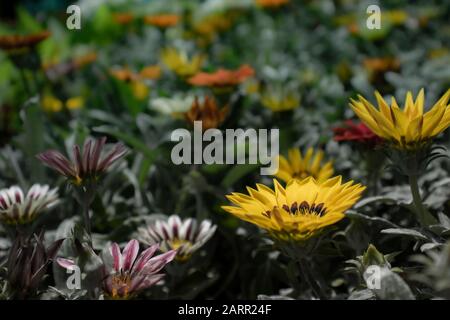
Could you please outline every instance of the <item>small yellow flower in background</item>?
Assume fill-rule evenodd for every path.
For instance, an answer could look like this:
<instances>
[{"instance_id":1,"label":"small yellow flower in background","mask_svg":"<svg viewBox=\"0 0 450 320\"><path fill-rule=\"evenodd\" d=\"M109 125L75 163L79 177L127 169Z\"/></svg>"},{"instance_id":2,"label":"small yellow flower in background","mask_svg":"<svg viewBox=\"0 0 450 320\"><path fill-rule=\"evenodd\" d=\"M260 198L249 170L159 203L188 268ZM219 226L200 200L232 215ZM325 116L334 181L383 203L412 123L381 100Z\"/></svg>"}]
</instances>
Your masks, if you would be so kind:
<instances>
[{"instance_id":1,"label":"small yellow flower in background","mask_svg":"<svg viewBox=\"0 0 450 320\"><path fill-rule=\"evenodd\" d=\"M178 51L174 48L167 48L162 51L161 59L168 69L175 73L179 76L184 78L189 77L197 73L200 69L203 63L204 59L204 55L195 55L189 58L185 52Z\"/></svg>"},{"instance_id":2,"label":"small yellow flower in background","mask_svg":"<svg viewBox=\"0 0 450 320\"><path fill-rule=\"evenodd\" d=\"M149 93L149 88L144 82L140 81L133 81L131 84L131 88L134 96L139 100L143 100L147 98Z\"/></svg>"},{"instance_id":3,"label":"small yellow flower in background","mask_svg":"<svg viewBox=\"0 0 450 320\"><path fill-rule=\"evenodd\" d=\"M431 49L428 53L428 57L431 59L436 59L450 55L450 49L445 47L441 47L439 48Z\"/></svg>"},{"instance_id":4,"label":"small yellow flower in background","mask_svg":"<svg viewBox=\"0 0 450 320\"><path fill-rule=\"evenodd\" d=\"M143 80L148 79L154 80L159 77L159 67L155 66L149 66L142 69L140 73L136 73L126 67L121 69L113 69L109 71L111 75L118 80L123 81L130 84L130 87L134 97L139 100L143 100L147 98L149 94L149 88Z\"/></svg>"},{"instance_id":5,"label":"small yellow flower in background","mask_svg":"<svg viewBox=\"0 0 450 320\"><path fill-rule=\"evenodd\" d=\"M42 108L47 112L60 112L63 108L63 102L57 98L52 95L47 94L42 97L41 102Z\"/></svg>"},{"instance_id":6,"label":"small yellow flower in background","mask_svg":"<svg viewBox=\"0 0 450 320\"><path fill-rule=\"evenodd\" d=\"M240 193L234 193L226 196L235 206L222 206L222 209L245 221L252 223L267 231L273 238L284 241L304 241L321 233L325 227L332 225L344 218L344 212L352 206L359 198L365 187L360 184L353 184L353 180L343 184L341 175L320 183L311 177L301 180L294 179L289 182L285 188L274 178L274 190L262 184L257 184L255 189L247 187L248 195Z\"/></svg>"},{"instance_id":7,"label":"small yellow flower in background","mask_svg":"<svg viewBox=\"0 0 450 320\"><path fill-rule=\"evenodd\" d=\"M207 16L198 21L193 24L192 30L197 37L198 42L202 45L206 45L210 43L218 33L223 32L227 30L232 26L236 19L236 16L231 13L215 13Z\"/></svg>"},{"instance_id":8,"label":"small yellow flower in background","mask_svg":"<svg viewBox=\"0 0 450 320\"><path fill-rule=\"evenodd\" d=\"M244 92L248 95L258 94L260 92L261 88L260 82L255 79L249 79L244 85Z\"/></svg>"},{"instance_id":9,"label":"small yellow flower in background","mask_svg":"<svg viewBox=\"0 0 450 320\"><path fill-rule=\"evenodd\" d=\"M363 97L358 94L358 100L351 99L350 107L363 122L377 135L381 138L392 143L393 146L399 149L413 150L426 144L450 126L450 106L448 103L450 96L450 89L439 99L429 111L424 113L424 90L421 89L415 101L410 90L407 94L404 108L400 109L395 98L393 98L390 107L385 101L378 91L375 94L378 105L378 110L368 101Z\"/></svg>"},{"instance_id":10,"label":"small yellow flower in background","mask_svg":"<svg viewBox=\"0 0 450 320\"><path fill-rule=\"evenodd\" d=\"M298 93L291 90L286 90L280 87L276 88L268 88L262 93L261 98L261 103L264 107L268 108L274 112L280 112L285 111L292 110L300 106L300 97Z\"/></svg>"},{"instance_id":11,"label":"small yellow flower in background","mask_svg":"<svg viewBox=\"0 0 450 320\"><path fill-rule=\"evenodd\" d=\"M74 97L67 99L66 104L66 108L69 110L77 110L83 107L85 102L84 101L83 97L79 96L78 97Z\"/></svg>"},{"instance_id":12,"label":"small yellow flower in background","mask_svg":"<svg viewBox=\"0 0 450 320\"><path fill-rule=\"evenodd\" d=\"M334 173L332 161L329 161L323 164L324 153L321 149L315 152L313 148L309 148L304 157L298 148L293 148L288 151L288 159L281 155L279 157L279 169L275 176L283 181L288 182L293 179L303 179L311 176L319 182L329 179Z\"/></svg>"},{"instance_id":13,"label":"small yellow flower in background","mask_svg":"<svg viewBox=\"0 0 450 320\"><path fill-rule=\"evenodd\" d=\"M382 12L381 18L382 22L383 20L384 19L394 25L402 25L408 18L409 17L407 12L403 10L388 10L390 11Z\"/></svg>"}]
</instances>

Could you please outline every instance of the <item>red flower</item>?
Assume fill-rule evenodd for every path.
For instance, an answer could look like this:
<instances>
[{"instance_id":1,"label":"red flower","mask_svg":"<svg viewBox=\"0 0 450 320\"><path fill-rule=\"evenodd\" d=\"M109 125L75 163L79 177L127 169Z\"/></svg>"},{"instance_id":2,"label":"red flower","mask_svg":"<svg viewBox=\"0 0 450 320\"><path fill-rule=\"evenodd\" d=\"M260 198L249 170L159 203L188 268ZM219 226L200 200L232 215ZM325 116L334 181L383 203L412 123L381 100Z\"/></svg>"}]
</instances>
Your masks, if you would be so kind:
<instances>
[{"instance_id":1,"label":"red flower","mask_svg":"<svg viewBox=\"0 0 450 320\"><path fill-rule=\"evenodd\" d=\"M382 141L382 139L373 133L371 129L367 127L364 123L360 122L361 123L356 123L351 120L347 120L344 126L340 127L333 128L334 134L334 140L339 142L340 141L354 141L365 144L373 146L380 144Z\"/></svg>"}]
</instances>

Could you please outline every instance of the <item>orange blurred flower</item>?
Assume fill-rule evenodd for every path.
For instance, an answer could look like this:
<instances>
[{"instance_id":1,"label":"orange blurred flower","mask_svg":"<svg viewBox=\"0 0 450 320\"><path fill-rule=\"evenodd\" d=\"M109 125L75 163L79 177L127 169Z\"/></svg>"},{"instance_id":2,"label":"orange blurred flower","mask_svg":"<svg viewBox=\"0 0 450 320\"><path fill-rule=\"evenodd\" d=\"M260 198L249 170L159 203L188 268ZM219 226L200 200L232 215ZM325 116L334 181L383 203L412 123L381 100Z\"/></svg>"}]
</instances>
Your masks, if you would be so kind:
<instances>
[{"instance_id":1,"label":"orange blurred flower","mask_svg":"<svg viewBox=\"0 0 450 320\"><path fill-rule=\"evenodd\" d=\"M124 13L114 13L113 16L113 21L120 25L126 25L132 22L134 18L134 17L131 13L127 12L122 12Z\"/></svg>"},{"instance_id":2,"label":"orange blurred flower","mask_svg":"<svg viewBox=\"0 0 450 320\"><path fill-rule=\"evenodd\" d=\"M149 88L147 83L143 80L154 80L160 77L160 71L158 66L149 66L142 69L140 73L135 73L128 68L116 69L109 70L111 75L118 80L123 81L129 84L132 92L135 98L139 100L143 100L147 98L149 93Z\"/></svg>"},{"instance_id":3,"label":"orange blurred flower","mask_svg":"<svg viewBox=\"0 0 450 320\"><path fill-rule=\"evenodd\" d=\"M7 51L14 50L27 49L35 47L39 43L48 38L52 34L48 31L44 31L32 34L24 35L4 35L0 36L0 48Z\"/></svg>"},{"instance_id":4,"label":"orange blurred flower","mask_svg":"<svg viewBox=\"0 0 450 320\"><path fill-rule=\"evenodd\" d=\"M386 73L391 71L394 72L398 71L400 68L400 62L398 58L392 57L376 57L374 58L367 58L363 60L363 65L367 72L369 81L373 83L384 83L385 75Z\"/></svg>"},{"instance_id":5,"label":"orange blurred flower","mask_svg":"<svg viewBox=\"0 0 450 320\"><path fill-rule=\"evenodd\" d=\"M139 75L142 79L152 80L156 80L160 78L161 74L161 68L157 65L152 65L144 67L140 72Z\"/></svg>"},{"instance_id":6,"label":"orange blurred flower","mask_svg":"<svg viewBox=\"0 0 450 320\"><path fill-rule=\"evenodd\" d=\"M228 112L228 106L221 108L218 107L215 99L205 96L203 102L204 103L200 103L198 98L196 97L189 111L185 113L185 118L188 123L193 126L195 121L202 121L202 130L204 131L208 129L215 128L219 127L224 120Z\"/></svg>"},{"instance_id":7,"label":"orange blurred flower","mask_svg":"<svg viewBox=\"0 0 450 320\"><path fill-rule=\"evenodd\" d=\"M167 28L175 26L179 22L180 18L178 15L174 14L162 14L158 15L146 16L144 18L144 23L155 26L161 28Z\"/></svg>"},{"instance_id":8,"label":"orange blurred flower","mask_svg":"<svg viewBox=\"0 0 450 320\"><path fill-rule=\"evenodd\" d=\"M110 70L110 74L115 78L119 80L124 81L126 82L139 80L139 75L131 71L131 70L127 68L123 68L121 69L116 69Z\"/></svg>"},{"instance_id":9,"label":"orange blurred flower","mask_svg":"<svg viewBox=\"0 0 450 320\"><path fill-rule=\"evenodd\" d=\"M83 67L92 63L97 60L97 55L94 51L71 59L67 61L60 62L57 60L42 63L42 68L50 80L54 80L60 77L68 74L76 70L83 68Z\"/></svg>"},{"instance_id":10,"label":"orange blurred flower","mask_svg":"<svg viewBox=\"0 0 450 320\"><path fill-rule=\"evenodd\" d=\"M216 72L212 73L201 72L196 74L188 80L189 83L196 86L221 87L226 87L235 86L241 83L248 78L254 75L254 69L247 65L242 65L239 69L235 70L218 69Z\"/></svg>"},{"instance_id":11,"label":"orange blurred flower","mask_svg":"<svg viewBox=\"0 0 450 320\"><path fill-rule=\"evenodd\" d=\"M72 61L74 68L78 69L83 67L87 65L92 63L97 60L97 55L95 52L91 52L74 58Z\"/></svg>"},{"instance_id":12,"label":"orange blurred flower","mask_svg":"<svg viewBox=\"0 0 450 320\"><path fill-rule=\"evenodd\" d=\"M400 66L400 60L394 57L376 57L374 58L367 58L363 60L363 64L365 68L369 71L370 71L378 73L383 73L389 71L393 71L398 70Z\"/></svg>"},{"instance_id":13,"label":"orange blurred flower","mask_svg":"<svg viewBox=\"0 0 450 320\"><path fill-rule=\"evenodd\" d=\"M357 23L352 23L348 25L347 26L348 31L352 34L358 34L359 30L359 27Z\"/></svg>"},{"instance_id":14,"label":"orange blurred flower","mask_svg":"<svg viewBox=\"0 0 450 320\"><path fill-rule=\"evenodd\" d=\"M142 80L154 80L159 79L161 74L161 70L159 66L155 65L150 65L145 67L138 73L134 72L126 67L119 69L114 69L110 70L110 74L115 78L122 81L128 82Z\"/></svg>"},{"instance_id":15,"label":"orange blurred flower","mask_svg":"<svg viewBox=\"0 0 450 320\"><path fill-rule=\"evenodd\" d=\"M288 4L291 1L289 0L255 0L257 5L258 5L265 8L277 8L284 5Z\"/></svg>"}]
</instances>

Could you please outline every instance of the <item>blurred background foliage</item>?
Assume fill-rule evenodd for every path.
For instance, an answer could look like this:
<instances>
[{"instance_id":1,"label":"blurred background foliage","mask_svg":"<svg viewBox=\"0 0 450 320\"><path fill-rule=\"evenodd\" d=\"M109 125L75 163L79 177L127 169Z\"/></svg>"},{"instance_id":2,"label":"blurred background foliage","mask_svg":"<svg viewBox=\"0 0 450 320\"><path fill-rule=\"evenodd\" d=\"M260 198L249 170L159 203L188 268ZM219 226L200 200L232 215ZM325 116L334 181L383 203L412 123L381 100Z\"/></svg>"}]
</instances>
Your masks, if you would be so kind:
<instances>
[{"instance_id":1,"label":"blurred background foliage","mask_svg":"<svg viewBox=\"0 0 450 320\"><path fill-rule=\"evenodd\" d=\"M258 182L271 185L271 177L261 176L255 165L172 165L170 133L177 128L190 126L176 113L188 110L193 97L212 93L209 89L190 86L161 60L162 48L175 48L190 58L195 55L205 56L201 70L234 69L248 63L255 71L255 76L226 97L217 96L218 101L232 102L232 114L222 126L228 128L280 128L280 153L286 154L289 148L322 148L333 162L336 173L369 186L372 164L366 153L353 145L335 143L332 129L354 116L347 103L358 93L372 98L374 90L402 99L408 89L416 93L422 88L426 88L426 106L431 105L450 85L450 3L441 1L401 1L312 0L295 1L276 9L257 7L253 0L172 0L124 1L80 0L82 30L67 30L65 9L72 1L2 1L0 34L28 34L48 29L52 35L36 47L41 65L24 73L0 50L0 188L16 184L27 187L36 182L59 186L63 203L41 218L47 240L68 236L79 219L79 209L60 178L37 162L34 155L49 148L65 151L89 136L107 136L111 142L120 140L130 148L130 154L107 178L93 204L94 247L100 249L108 241L127 242L139 226L162 214L212 219L219 227L216 236L184 268L182 279L174 276L169 298L255 298L259 295L310 298L309 291L293 294L292 273L298 272L270 243L262 239L257 229L226 214L220 208L226 201L224 195L232 191L242 191ZM420 183L427 195L426 202L440 218L439 230L425 234L418 232L409 212L411 200L405 178L394 174L380 163L378 186L369 189L365 197L338 226L320 253L316 268L330 288L329 298L411 298L448 297L448 248L450 200L448 159L435 161ZM366 288L362 278L343 272L352 259L355 270L365 269L356 257L366 254L390 254L396 252L396 256L386 269L387 279L400 289L395 293L373 292ZM144 24L145 15L177 14L182 20L170 29ZM367 6L378 2L382 11L382 29L369 31L365 26ZM117 71L139 74L147 66L157 66L162 74L153 78L117 76ZM54 265L54 286L64 287L65 272ZM5 254L11 244L4 232L0 242L0 253ZM149 293L148 297L167 297L167 291ZM449 131L438 140L449 147ZM277 112L283 102L288 111ZM61 255L70 249L63 245ZM445 262L447 269L437 267ZM367 250L372 243L377 249Z\"/></svg>"}]
</instances>

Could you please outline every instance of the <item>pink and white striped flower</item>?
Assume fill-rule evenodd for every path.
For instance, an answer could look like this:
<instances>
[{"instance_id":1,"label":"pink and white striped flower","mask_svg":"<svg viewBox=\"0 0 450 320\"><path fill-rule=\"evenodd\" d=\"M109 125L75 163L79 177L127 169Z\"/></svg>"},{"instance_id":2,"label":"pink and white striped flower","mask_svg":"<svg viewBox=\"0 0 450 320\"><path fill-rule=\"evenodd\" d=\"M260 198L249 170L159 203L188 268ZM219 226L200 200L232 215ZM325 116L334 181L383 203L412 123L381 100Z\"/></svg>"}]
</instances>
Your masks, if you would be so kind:
<instances>
[{"instance_id":1,"label":"pink and white striped flower","mask_svg":"<svg viewBox=\"0 0 450 320\"><path fill-rule=\"evenodd\" d=\"M166 220L158 220L153 224L146 227L142 227L138 229L138 239L143 243L147 245L152 245L156 243L161 243L161 251L177 250L177 254L176 259L180 261L185 261L189 259L193 253L203 246L213 235L217 227L209 220L204 220L199 224L194 218L188 218L183 220L182 221L178 215L172 215Z\"/></svg>"},{"instance_id":2,"label":"pink and white striped flower","mask_svg":"<svg viewBox=\"0 0 450 320\"><path fill-rule=\"evenodd\" d=\"M174 259L176 251L172 250L154 257L154 253L160 248L158 244L153 245L139 254L139 241L132 239L125 247L121 253L118 243L113 243L109 248L107 257L102 257L103 264L102 269L103 274L102 287L107 297L114 299L128 299L142 290L150 287L157 283L164 277L164 273L159 273L164 266ZM75 261L58 257L57 261L60 266L69 269L75 265Z\"/></svg>"},{"instance_id":3,"label":"pink and white striped flower","mask_svg":"<svg viewBox=\"0 0 450 320\"><path fill-rule=\"evenodd\" d=\"M20 187L16 186L0 190L0 221L7 224L25 224L33 221L45 210L55 205L58 201L57 188L52 189L47 185L34 184L25 196L23 191Z\"/></svg>"},{"instance_id":4,"label":"pink and white striped flower","mask_svg":"<svg viewBox=\"0 0 450 320\"><path fill-rule=\"evenodd\" d=\"M113 149L104 155L105 145L107 138L103 137L99 139L86 139L82 148L76 144L73 148L73 155L71 160L58 151L54 150L47 150L36 157L47 166L53 169L68 179L74 185L79 186L91 183L96 182L103 173L115 162L127 154L127 149L123 144L119 143L114 144Z\"/></svg>"}]
</instances>

